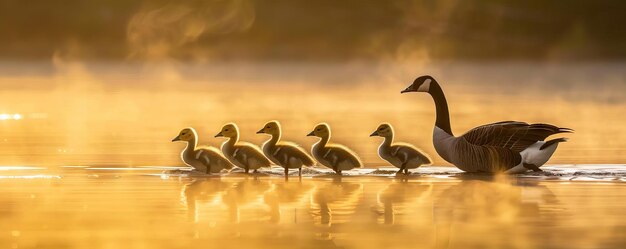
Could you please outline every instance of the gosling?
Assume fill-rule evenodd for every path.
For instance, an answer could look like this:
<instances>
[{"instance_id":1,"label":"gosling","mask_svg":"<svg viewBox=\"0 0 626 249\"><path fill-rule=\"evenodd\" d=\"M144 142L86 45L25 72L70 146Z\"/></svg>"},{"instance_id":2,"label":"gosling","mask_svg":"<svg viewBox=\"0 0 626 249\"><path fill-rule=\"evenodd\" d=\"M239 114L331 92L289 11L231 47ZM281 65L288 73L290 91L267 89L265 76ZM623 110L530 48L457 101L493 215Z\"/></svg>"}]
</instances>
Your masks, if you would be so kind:
<instances>
[{"instance_id":1,"label":"gosling","mask_svg":"<svg viewBox=\"0 0 626 249\"><path fill-rule=\"evenodd\" d=\"M199 147L197 145L198 136L196 132L193 128L185 128L180 131L179 135L172 139L172 142L179 141L183 141L187 142L186 148L182 151L181 156L182 161L187 165L194 168L196 171L203 172L207 174L218 173L225 169L232 169L233 165L229 161L217 148L205 146Z\"/></svg>"},{"instance_id":2,"label":"gosling","mask_svg":"<svg viewBox=\"0 0 626 249\"><path fill-rule=\"evenodd\" d=\"M230 139L223 143L221 149L225 156L236 166L244 169L247 174L251 168L256 173L259 168L264 167L270 167L270 162L256 145L246 142L239 142L239 130L235 123L230 123L223 126L220 132L214 137L226 137Z\"/></svg>"},{"instance_id":3,"label":"gosling","mask_svg":"<svg viewBox=\"0 0 626 249\"><path fill-rule=\"evenodd\" d=\"M329 125L325 123L320 123L306 136L315 136L321 138L321 140L312 146L312 156L321 164L334 170L339 176L343 170L350 170L354 168L361 168L363 164L356 154L348 148L342 145L336 144L330 144L328 143L331 136L331 131Z\"/></svg>"},{"instance_id":4,"label":"gosling","mask_svg":"<svg viewBox=\"0 0 626 249\"><path fill-rule=\"evenodd\" d=\"M292 142L280 141L282 132L280 123L277 121L271 121L266 123L264 127L257 132L257 134L267 134L272 137L262 145L262 150L266 157L276 164L284 168L285 174L285 178L288 178L288 173L289 169L298 169L298 176L301 177L302 173L302 166L313 166L315 163L313 159L306 152L302 147Z\"/></svg>"},{"instance_id":5,"label":"gosling","mask_svg":"<svg viewBox=\"0 0 626 249\"><path fill-rule=\"evenodd\" d=\"M393 127L389 124L383 122L369 137L377 136L384 137L382 144L378 147L378 153L380 157L399 169L398 174L402 173L403 170L405 174L409 174L409 169L414 169L419 167L422 165L427 165L431 164L431 159L423 152L412 145L405 143L394 143L394 132Z\"/></svg>"}]
</instances>

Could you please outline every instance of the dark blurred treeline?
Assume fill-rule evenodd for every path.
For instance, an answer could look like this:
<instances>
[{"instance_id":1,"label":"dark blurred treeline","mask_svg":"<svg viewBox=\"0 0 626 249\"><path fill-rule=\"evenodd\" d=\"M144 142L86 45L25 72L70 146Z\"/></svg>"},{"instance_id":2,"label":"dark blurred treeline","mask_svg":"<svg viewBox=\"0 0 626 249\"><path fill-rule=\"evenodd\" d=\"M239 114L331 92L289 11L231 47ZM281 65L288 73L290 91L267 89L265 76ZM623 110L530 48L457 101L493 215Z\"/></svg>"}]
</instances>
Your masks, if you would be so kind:
<instances>
[{"instance_id":1,"label":"dark blurred treeline","mask_svg":"<svg viewBox=\"0 0 626 249\"><path fill-rule=\"evenodd\" d=\"M394 58L407 58L425 56L438 59L528 59L535 60L554 59L609 60L626 58L626 33L623 28L626 21L626 1L612 0L579 1L567 0L533 0L517 1L495 0L401 0L389 1L357 0L218 0L192 1L76 0L40 0L36 1L0 0L0 59L22 58L29 59L49 58L56 52L75 54L83 58L102 59L153 58L173 57L179 59L289 59L328 60Z\"/></svg>"}]
</instances>

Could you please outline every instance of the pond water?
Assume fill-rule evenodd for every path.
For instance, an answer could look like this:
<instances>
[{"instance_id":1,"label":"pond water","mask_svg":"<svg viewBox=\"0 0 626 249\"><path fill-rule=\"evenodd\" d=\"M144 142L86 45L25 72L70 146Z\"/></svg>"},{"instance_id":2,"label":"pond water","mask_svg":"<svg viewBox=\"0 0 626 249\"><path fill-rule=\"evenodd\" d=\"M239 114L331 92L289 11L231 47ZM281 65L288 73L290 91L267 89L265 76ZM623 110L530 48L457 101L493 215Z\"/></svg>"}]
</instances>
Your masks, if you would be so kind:
<instances>
[{"instance_id":1,"label":"pond water","mask_svg":"<svg viewBox=\"0 0 626 249\"><path fill-rule=\"evenodd\" d=\"M301 179L294 175L286 182L279 174L280 169L265 170L255 175L246 175L236 172L218 176L197 175L175 167L110 168L79 166L47 167L2 167L0 171L0 248L624 248L626 240L626 169L623 165L559 165L544 167L545 172L520 176L500 175L465 174L451 167L422 167L406 177L395 177L391 168L366 169L350 172L347 176L337 177L322 169L309 169Z\"/></svg>"}]
</instances>

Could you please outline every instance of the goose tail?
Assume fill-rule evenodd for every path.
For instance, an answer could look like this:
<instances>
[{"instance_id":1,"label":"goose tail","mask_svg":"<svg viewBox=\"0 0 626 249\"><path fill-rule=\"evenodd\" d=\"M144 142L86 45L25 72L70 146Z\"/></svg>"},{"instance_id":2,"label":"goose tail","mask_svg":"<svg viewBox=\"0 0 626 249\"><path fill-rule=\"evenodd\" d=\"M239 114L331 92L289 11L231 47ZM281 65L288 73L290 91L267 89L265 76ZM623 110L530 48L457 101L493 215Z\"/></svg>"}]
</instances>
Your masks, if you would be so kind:
<instances>
[{"instance_id":1,"label":"goose tail","mask_svg":"<svg viewBox=\"0 0 626 249\"><path fill-rule=\"evenodd\" d=\"M541 146L539 150L542 150L556 144L561 142L565 142L569 140L566 138L557 138L548 141L544 144Z\"/></svg>"},{"instance_id":2,"label":"goose tail","mask_svg":"<svg viewBox=\"0 0 626 249\"><path fill-rule=\"evenodd\" d=\"M310 167L315 166L315 162L313 158L305 153L303 158L301 159L303 159L303 163L305 166L309 166Z\"/></svg>"}]
</instances>

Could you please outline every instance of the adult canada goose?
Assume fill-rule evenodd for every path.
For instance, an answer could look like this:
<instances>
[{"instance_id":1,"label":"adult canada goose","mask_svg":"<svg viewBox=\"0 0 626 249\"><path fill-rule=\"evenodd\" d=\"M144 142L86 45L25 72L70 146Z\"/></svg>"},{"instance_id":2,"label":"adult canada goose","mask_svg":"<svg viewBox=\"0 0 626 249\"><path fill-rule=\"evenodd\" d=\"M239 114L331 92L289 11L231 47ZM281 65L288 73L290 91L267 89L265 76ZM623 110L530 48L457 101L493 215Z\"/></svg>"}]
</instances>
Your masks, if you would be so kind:
<instances>
[{"instance_id":1,"label":"adult canada goose","mask_svg":"<svg viewBox=\"0 0 626 249\"><path fill-rule=\"evenodd\" d=\"M236 166L244 169L247 174L251 168L256 172L261 167L270 167L270 162L256 145L246 142L239 142L239 129L234 123L230 123L223 126L222 129L215 137L226 137L230 139L223 143L221 149L225 156Z\"/></svg>"},{"instance_id":2,"label":"adult canada goose","mask_svg":"<svg viewBox=\"0 0 626 249\"><path fill-rule=\"evenodd\" d=\"M556 134L574 132L568 128L562 128L547 124L531 124L515 121L506 121L489 124L477 127L458 137L454 136L451 129L447 102L441 87L433 77L427 75L419 77L401 93L412 92L427 92L433 97L436 109L436 120L433 135L433 144L438 154L445 160L451 163L460 169L467 172L493 172L522 173L528 170L541 171L539 167L545 164L553 154L560 142L565 142L567 138L560 138L544 141L547 137Z\"/></svg>"},{"instance_id":3,"label":"adult canada goose","mask_svg":"<svg viewBox=\"0 0 626 249\"><path fill-rule=\"evenodd\" d=\"M349 170L355 168L362 168L362 163L356 154L346 147L342 145L328 143L331 136L331 131L329 125L325 123L320 123L306 136L315 136L321 138L321 140L312 146L312 156L321 164L334 170L337 174L341 175L341 170Z\"/></svg>"},{"instance_id":4,"label":"adult canada goose","mask_svg":"<svg viewBox=\"0 0 626 249\"><path fill-rule=\"evenodd\" d=\"M181 158L184 163L198 171L203 172L208 174L213 173L218 173L223 169L231 169L233 166L224 156L219 150L213 147L197 147L197 141L198 137L196 131L192 128L185 128L180 131L179 135L172 140L172 142L179 141L183 141L187 142L187 146L181 154Z\"/></svg>"},{"instance_id":5,"label":"adult canada goose","mask_svg":"<svg viewBox=\"0 0 626 249\"><path fill-rule=\"evenodd\" d=\"M288 178L288 169L298 169L299 176L301 176L302 170L302 166L313 166L315 163L313 159L307 154L303 148L296 144L291 142L280 141L282 133L280 123L277 121L270 121L261 129L256 134L268 134L272 137L262 145L262 150L266 157L276 164L284 168L285 170L285 177Z\"/></svg>"},{"instance_id":6,"label":"adult canada goose","mask_svg":"<svg viewBox=\"0 0 626 249\"><path fill-rule=\"evenodd\" d=\"M398 174L402 173L409 174L408 169L414 169L419 167L422 165L432 164L430 158L424 153L412 145L405 143L394 143L394 132L393 127L389 124L383 123L369 136L379 136L384 138L383 143L379 146L378 151L379 156L390 163L394 166L399 168Z\"/></svg>"}]
</instances>

